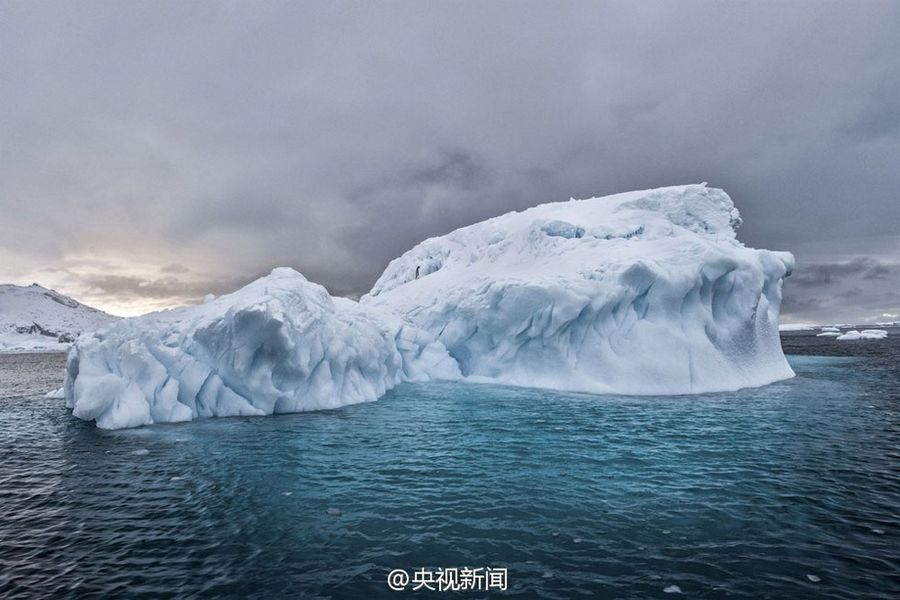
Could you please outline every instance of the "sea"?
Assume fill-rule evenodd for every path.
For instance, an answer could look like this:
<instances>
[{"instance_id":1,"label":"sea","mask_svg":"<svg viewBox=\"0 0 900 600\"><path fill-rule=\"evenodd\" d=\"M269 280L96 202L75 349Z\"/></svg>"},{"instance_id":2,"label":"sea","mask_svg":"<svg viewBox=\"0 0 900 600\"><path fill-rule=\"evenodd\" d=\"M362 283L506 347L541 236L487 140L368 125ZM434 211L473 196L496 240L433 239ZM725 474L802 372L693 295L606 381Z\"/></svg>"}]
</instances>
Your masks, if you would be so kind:
<instances>
[{"instance_id":1,"label":"sea","mask_svg":"<svg viewBox=\"0 0 900 600\"><path fill-rule=\"evenodd\" d=\"M892 329L887 339L849 342L817 337L815 331L784 333L782 342L797 377L761 388L694 396L658 397L606 396L460 383L402 384L377 401L329 411L250 418L227 418L108 432L73 417L62 400L43 397L63 382L63 354L0 354L0 598L221 598L368 599L412 597L559 599L584 598L900 599L900 330Z\"/></svg>"}]
</instances>

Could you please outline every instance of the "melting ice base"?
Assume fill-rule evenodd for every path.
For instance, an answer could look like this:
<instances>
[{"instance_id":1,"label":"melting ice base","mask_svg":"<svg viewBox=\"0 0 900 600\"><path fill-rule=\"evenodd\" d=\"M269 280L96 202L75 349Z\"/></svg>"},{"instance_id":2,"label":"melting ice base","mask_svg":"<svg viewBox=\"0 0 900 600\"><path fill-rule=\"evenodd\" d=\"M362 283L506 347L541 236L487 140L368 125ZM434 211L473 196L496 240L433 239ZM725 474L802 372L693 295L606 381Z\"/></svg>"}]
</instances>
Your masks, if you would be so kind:
<instances>
[{"instance_id":1,"label":"melting ice base","mask_svg":"<svg viewBox=\"0 0 900 600\"><path fill-rule=\"evenodd\" d=\"M782 281L794 265L791 254L746 248L735 237L740 215L724 191L693 185L548 204L491 219L424 242L392 262L361 303L335 298L291 269L280 269L236 292L202 305L126 320L76 342L68 358L65 388L66 401L78 418L94 419L101 428L118 428L215 416L256 415L320 409L373 400L400 382L457 379L600 393L679 394L731 390L770 383L794 375L782 352L777 331Z\"/></svg>"}]
</instances>

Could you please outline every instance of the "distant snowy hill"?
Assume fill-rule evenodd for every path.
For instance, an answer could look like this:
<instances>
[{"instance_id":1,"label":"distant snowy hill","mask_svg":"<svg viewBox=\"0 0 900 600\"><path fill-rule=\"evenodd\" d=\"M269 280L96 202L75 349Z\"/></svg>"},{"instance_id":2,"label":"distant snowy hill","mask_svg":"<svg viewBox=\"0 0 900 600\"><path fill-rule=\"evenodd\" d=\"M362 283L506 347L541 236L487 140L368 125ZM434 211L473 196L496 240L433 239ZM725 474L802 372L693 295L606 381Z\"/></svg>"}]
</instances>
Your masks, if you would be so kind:
<instances>
[{"instance_id":1,"label":"distant snowy hill","mask_svg":"<svg viewBox=\"0 0 900 600\"><path fill-rule=\"evenodd\" d=\"M64 351L80 333L94 330L109 324L119 318L83 304L69 297L36 284L27 287L0 283L0 352L33 351Z\"/></svg>"}]
</instances>

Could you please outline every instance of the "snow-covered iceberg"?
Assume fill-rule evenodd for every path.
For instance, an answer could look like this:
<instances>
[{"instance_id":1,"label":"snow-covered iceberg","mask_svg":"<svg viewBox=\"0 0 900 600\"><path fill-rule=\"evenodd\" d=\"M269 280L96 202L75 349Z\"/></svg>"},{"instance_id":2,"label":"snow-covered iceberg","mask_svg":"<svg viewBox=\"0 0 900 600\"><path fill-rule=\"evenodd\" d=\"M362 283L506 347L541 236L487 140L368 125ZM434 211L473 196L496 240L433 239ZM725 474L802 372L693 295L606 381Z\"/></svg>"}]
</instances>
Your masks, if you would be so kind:
<instances>
[{"instance_id":1,"label":"snow-covered iceberg","mask_svg":"<svg viewBox=\"0 0 900 600\"><path fill-rule=\"evenodd\" d=\"M786 332L797 332L810 331L815 330L818 326L814 324L804 323L786 323L779 326L779 331Z\"/></svg>"},{"instance_id":2,"label":"snow-covered iceberg","mask_svg":"<svg viewBox=\"0 0 900 600\"><path fill-rule=\"evenodd\" d=\"M280 269L238 291L194 306L122 321L77 341L69 352L64 393L76 417L95 420L100 427L115 428L216 416L257 415L329 408L376 399L399 382L460 379L603 393L680 394L728 390L765 384L794 375L781 350L778 328L782 281L794 266L791 254L746 248L735 237L740 215L724 191L693 185L542 205L491 219L424 242L390 263L369 294L357 302L332 296L291 269Z\"/></svg>"},{"instance_id":3,"label":"snow-covered iceberg","mask_svg":"<svg viewBox=\"0 0 900 600\"><path fill-rule=\"evenodd\" d=\"M389 264L361 305L391 310L441 340L469 379L517 385L605 393L644 394L681 394L729 390L766 384L794 375L781 350L778 328L783 278L791 272L795 260L789 253L747 248L737 240L735 230L742 220L727 193L698 184L541 205L521 212L512 212L423 242Z\"/></svg>"},{"instance_id":4,"label":"snow-covered iceberg","mask_svg":"<svg viewBox=\"0 0 900 600\"><path fill-rule=\"evenodd\" d=\"M260 415L331 408L376 399L402 381L459 378L458 365L435 338L388 313L341 298L332 298L322 286L310 282L292 269L281 268L234 293L203 304L120 321L106 329L77 339L68 356L64 389L66 401L76 417L95 421L100 428L120 428L217 416Z\"/></svg>"},{"instance_id":5,"label":"snow-covered iceberg","mask_svg":"<svg viewBox=\"0 0 900 600\"><path fill-rule=\"evenodd\" d=\"M884 339L888 336L888 332L886 330L878 329L868 329L862 331L852 330L842 334L835 338L836 340L841 341L873 340L879 340Z\"/></svg>"}]
</instances>

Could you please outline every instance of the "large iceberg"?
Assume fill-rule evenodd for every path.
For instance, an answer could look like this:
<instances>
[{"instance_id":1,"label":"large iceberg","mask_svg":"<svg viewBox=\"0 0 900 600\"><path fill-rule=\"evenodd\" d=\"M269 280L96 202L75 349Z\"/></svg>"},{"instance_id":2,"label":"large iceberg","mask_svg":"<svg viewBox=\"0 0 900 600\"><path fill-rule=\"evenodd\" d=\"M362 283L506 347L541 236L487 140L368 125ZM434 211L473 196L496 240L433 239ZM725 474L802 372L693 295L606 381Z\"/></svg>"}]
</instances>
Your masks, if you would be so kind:
<instances>
[{"instance_id":1,"label":"large iceberg","mask_svg":"<svg viewBox=\"0 0 900 600\"><path fill-rule=\"evenodd\" d=\"M794 266L791 254L746 248L735 237L740 218L730 198L721 190L691 185L549 204L498 217L425 241L390 263L369 294L358 302L332 296L291 269L279 269L237 292L194 306L120 321L106 329L77 339L68 356L64 393L74 415L112 429L214 416L254 415L322 409L375 399L400 382L454 379L602 393L681 394L729 390L765 384L794 375L781 350L778 328L782 281Z\"/></svg>"},{"instance_id":2,"label":"large iceberg","mask_svg":"<svg viewBox=\"0 0 900 600\"><path fill-rule=\"evenodd\" d=\"M601 198L545 204L520 212L512 212L423 242L390 263L361 304L393 310L409 322L437 337L458 362L463 375L473 380L600 393L647 394L681 394L722 391L766 384L794 375L781 350L778 328L783 279L795 264L791 254L747 248L737 240L735 231L742 219L727 193L701 184L627 193Z\"/></svg>"},{"instance_id":3,"label":"large iceberg","mask_svg":"<svg viewBox=\"0 0 900 600\"><path fill-rule=\"evenodd\" d=\"M200 305L119 321L111 327L78 339L68 355L64 388L67 405L76 417L95 421L101 428L120 428L217 416L260 415L332 408L376 399L400 382L459 378L457 364L434 338L390 314L366 307L348 299L331 297L322 286L308 281L293 269L280 268L236 292Z\"/></svg>"}]
</instances>

